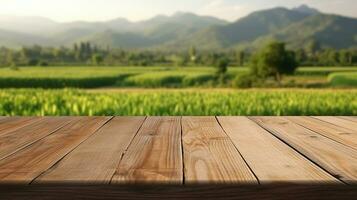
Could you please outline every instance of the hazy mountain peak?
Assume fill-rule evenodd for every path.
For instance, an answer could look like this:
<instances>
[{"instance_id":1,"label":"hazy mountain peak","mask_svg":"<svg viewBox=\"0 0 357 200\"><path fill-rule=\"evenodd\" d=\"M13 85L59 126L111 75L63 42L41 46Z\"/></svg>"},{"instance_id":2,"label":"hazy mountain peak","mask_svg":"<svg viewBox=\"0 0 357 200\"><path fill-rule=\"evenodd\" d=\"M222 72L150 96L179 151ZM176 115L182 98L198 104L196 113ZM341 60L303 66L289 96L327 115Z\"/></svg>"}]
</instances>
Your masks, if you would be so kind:
<instances>
[{"instance_id":1,"label":"hazy mountain peak","mask_svg":"<svg viewBox=\"0 0 357 200\"><path fill-rule=\"evenodd\" d=\"M131 23L128 19L121 17L120 17L107 21L109 22L124 23Z\"/></svg>"},{"instance_id":2,"label":"hazy mountain peak","mask_svg":"<svg viewBox=\"0 0 357 200\"><path fill-rule=\"evenodd\" d=\"M312 8L307 5L303 4L304 5L301 5L298 7L292 9L292 10L300 12L306 14L313 15L320 14L320 11L314 8Z\"/></svg>"},{"instance_id":3,"label":"hazy mountain peak","mask_svg":"<svg viewBox=\"0 0 357 200\"><path fill-rule=\"evenodd\" d=\"M173 17L188 16L198 16L196 14L189 12L177 11L179 12L175 12L172 16Z\"/></svg>"}]
</instances>

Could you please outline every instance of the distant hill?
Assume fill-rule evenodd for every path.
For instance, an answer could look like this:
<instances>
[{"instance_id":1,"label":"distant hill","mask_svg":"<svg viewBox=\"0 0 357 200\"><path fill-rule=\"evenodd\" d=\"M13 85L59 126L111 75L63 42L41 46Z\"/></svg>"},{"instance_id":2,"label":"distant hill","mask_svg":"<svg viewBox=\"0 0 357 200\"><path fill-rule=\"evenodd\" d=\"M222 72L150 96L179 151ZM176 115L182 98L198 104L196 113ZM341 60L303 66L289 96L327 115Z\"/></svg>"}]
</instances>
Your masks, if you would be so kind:
<instances>
[{"instance_id":1,"label":"distant hill","mask_svg":"<svg viewBox=\"0 0 357 200\"><path fill-rule=\"evenodd\" d=\"M5 30L0 29L0 46L7 47L18 48L22 46L33 45L33 44L46 45L50 44L52 43L44 38L29 34L21 33Z\"/></svg>"},{"instance_id":2,"label":"distant hill","mask_svg":"<svg viewBox=\"0 0 357 200\"><path fill-rule=\"evenodd\" d=\"M239 43L251 42L262 36L270 34L280 29L288 26L296 22L303 20L307 15L303 13L297 11L293 11L285 8L275 8L273 9L255 12L233 23L227 24L227 25L211 27L200 31L193 35L188 38L186 38L181 41L177 41L167 46L188 46L193 45L198 46L205 49L214 49L231 47Z\"/></svg>"},{"instance_id":3,"label":"distant hill","mask_svg":"<svg viewBox=\"0 0 357 200\"><path fill-rule=\"evenodd\" d=\"M0 16L0 46L17 47L36 44L47 46L72 46L74 42L87 41L102 47L109 46L113 48L150 48L175 50L186 49L192 46L206 50L235 48L250 49L259 47L271 40L279 40L288 42L290 48L302 48L309 42L313 40L319 42L323 47L340 48L351 48L357 46L357 19L334 15L325 14L313 8L304 5L290 9L280 7L254 12L243 18L231 23L217 18L206 16L201 16L191 13L179 12L171 16L159 15L150 19L137 22L132 22L123 18L100 22L84 22L58 23L42 17L24 17Z\"/></svg>"},{"instance_id":4,"label":"distant hill","mask_svg":"<svg viewBox=\"0 0 357 200\"><path fill-rule=\"evenodd\" d=\"M25 17L18 16L0 15L0 25L1 29L9 31L28 34L41 36L45 32L54 31L59 25L58 23L46 18L42 17L31 16Z\"/></svg>"},{"instance_id":5,"label":"distant hill","mask_svg":"<svg viewBox=\"0 0 357 200\"><path fill-rule=\"evenodd\" d=\"M44 44L39 39L33 40L29 39L28 34L42 39L48 42L43 45L54 46L71 45L76 42L83 41L90 41L101 46L107 46L129 48L140 48L152 46L157 46L165 43L169 41L176 40L199 30L215 25L227 24L228 22L220 19L208 16L200 16L190 13L179 12L171 16L160 15L147 20L136 22L131 22L123 18L118 18L113 20L102 22L87 22L79 21L68 23L59 23L40 17L32 17L0 16L0 27L4 27L7 31L25 35L17 40L14 38L10 41L1 43L10 47L21 45ZM8 38L4 36L0 40L7 40Z\"/></svg>"},{"instance_id":6,"label":"distant hill","mask_svg":"<svg viewBox=\"0 0 357 200\"><path fill-rule=\"evenodd\" d=\"M287 42L289 47L294 48L304 48L310 41L316 41L320 43L322 47L337 48L353 48L357 47L357 19L335 15L323 14L316 10L306 6L302 6L291 10L284 8L277 8L255 12L233 23L227 25L211 27L200 31L180 41L174 41L164 45L167 48L187 48L193 45L202 49L220 49L227 48L250 49L257 49L273 40L277 40Z\"/></svg>"},{"instance_id":7,"label":"distant hill","mask_svg":"<svg viewBox=\"0 0 357 200\"><path fill-rule=\"evenodd\" d=\"M261 41L275 39L287 42L291 48L300 48L306 46L311 40L318 41L322 47L333 48L346 48L357 47L357 19L333 15L317 14L307 18L297 23L295 23L271 35L264 38L260 38Z\"/></svg>"}]
</instances>

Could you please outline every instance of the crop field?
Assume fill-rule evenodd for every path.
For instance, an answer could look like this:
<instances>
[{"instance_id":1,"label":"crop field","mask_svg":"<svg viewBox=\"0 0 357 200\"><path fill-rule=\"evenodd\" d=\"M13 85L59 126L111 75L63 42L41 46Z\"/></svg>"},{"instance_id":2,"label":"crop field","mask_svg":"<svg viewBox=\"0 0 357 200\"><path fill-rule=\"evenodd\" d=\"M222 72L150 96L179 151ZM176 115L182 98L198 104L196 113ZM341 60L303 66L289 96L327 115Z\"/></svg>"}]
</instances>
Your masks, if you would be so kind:
<instances>
[{"instance_id":1,"label":"crop field","mask_svg":"<svg viewBox=\"0 0 357 200\"><path fill-rule=\"evenodd\" d=\"M83 115L87 116L110 115L185 115L201 116L202 115L266 115L270 116L289 115L357 115L357 90L318 90L296 89L292 91L287 89L269 90L260 90L256 89L246 90L213 89L197 90L192 89L188 90L174 90L170 89L164 90L111 90L105 91L101 90L95 91L73 90L69 89L59 90L27 89L6 89L0 91L0 116L66 116L73 115L78 116Z\"/></svg>"},{"instance_id":2,"label":"crop field","mask_svg":"<svg viewBox=\"0 0 357 200\"><path fill-rule=\"evenodd\" d=\"M357 87L357 72L352 72L346 73L347 72L343 73L334 73L329 76L329 81L331 86L336 87Z\"/></svg>"},{"instance_id":3,"label":"crop field","mask_svg":"<svg viewBox=\"0 0 357 200\"><path fill-rule=\"evenodd\" d=\"M112 87L128 87L151 88L174 88L197 87L210 87L215 86L213 82L215 70L213 67L94 67L22 67L17 70L12 70L8 68L0 68L0 88L89 88ZM306 67L298 69L295 75L286 78L287 82L292 82L296 85L301 86L305 86L317 84L323 85L328 83L328 76L332 73L348 73L357 72L357 67ZM227 76L227 82L225 87L230 87L230 81L238 74L248 71L248 68L238 67L230 67Z\"/></svg>"}]
</instances>

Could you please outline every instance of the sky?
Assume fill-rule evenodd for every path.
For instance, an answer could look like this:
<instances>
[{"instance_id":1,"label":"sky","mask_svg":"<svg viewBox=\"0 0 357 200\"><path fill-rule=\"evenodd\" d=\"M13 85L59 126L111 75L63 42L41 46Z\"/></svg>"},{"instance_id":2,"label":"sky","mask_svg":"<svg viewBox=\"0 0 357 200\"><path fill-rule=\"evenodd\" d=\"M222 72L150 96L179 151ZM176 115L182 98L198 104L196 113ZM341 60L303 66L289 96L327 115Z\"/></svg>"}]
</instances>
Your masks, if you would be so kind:
<instances>
[{"instance_id":1,"label":"sky","mask_svg":"<svg viewBox=\"0 0 357 200\"><path fill-rule=\"evenodd\" d=\"M278 6L282 6L290 8L305 4L318 9L324 12L344 15L348 16L357 17L357 0L0 0L0 15L33 16L39 16L46 17L59 22L65 22L81 20L84 21L103 21L120 17L126 18L132 21L137 21L147 19L156 15L161 14L170 15L178 11L185 12L192 12L201 15L207 15L214 16L231 21L236 20L256 10L266 9Z\"/></svg>"}]
</instances>

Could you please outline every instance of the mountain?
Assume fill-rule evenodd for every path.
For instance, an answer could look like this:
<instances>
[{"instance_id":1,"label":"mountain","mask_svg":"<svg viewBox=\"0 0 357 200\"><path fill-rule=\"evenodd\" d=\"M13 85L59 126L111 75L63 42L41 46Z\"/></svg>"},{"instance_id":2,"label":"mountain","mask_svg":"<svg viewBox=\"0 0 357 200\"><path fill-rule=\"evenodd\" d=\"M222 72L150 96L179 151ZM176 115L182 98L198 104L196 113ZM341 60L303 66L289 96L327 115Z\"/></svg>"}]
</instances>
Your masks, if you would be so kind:
<instances>
[{"instance_id":1,"label":"mountain","mask_svg":"<svg viewBox=\"0 0 357 200\"><path fill-rule=\"evenodd\" d=\"M355 18L351 18L334 15L317 14L307 18L286 28L268 36L259 39L261 43L265 40L269 40L274 39L287 42L291 48L300 48L306 46L311 40L318 41L322 47L331 48L337 48L339 49L344 48L357 47L357 21Z\"/></svg>"},{"instance_id":2,"label":"mountain","mask_svg":"<svg viewBox=\"0 0 357 200\"><path fill-rule=\"evenodd\" d=\"M227 48L250 49L257 49L273 40L277 40L286 42L290 48L304 48L310 41L318 41L322 47L337 48L357 48L357 19L335 15L323 14L315 9L305 6L301 6L293 9L277 8L255 12L233 23L221 26L210 27L200 31L181 40L165 44L163 48L176 48L186 49L193 45L201 49L222 49Z\"/></svg>"},{"instance_id":3,"label":"mountain","mask_svg":"<svg viewBox=\"0 0 357 200\"><path fill-rule=\"evenodd\" d=\"M50 44L50 41L47 40L43 38L33 35L29 34L21 33L10 31L0 29L0 46L18 48L22 46L37 44L42 45Z\"/></svg>"},{"instance_id":4,"label":"mountain","mask_svg":"<svg viewBox=\"0 0 357 200\"><path fill-rule=\"evenodd\" d=\"M143 48L153 46L156 42L152 40L151 39L140 34L134 33L119 33L114 31L108 30L107 31L101 32L82 38L75 42L86 41L88 41L94 44L103 48L107 47L128 48L130 49L135 48Z\"/></svg>"},{"instance_id":5,"label":"mountain","mask_svg":"<svg viewBox=\"0 0 357 200\"><path fill-rule=\"evenodd\" d=\"M129 24L119 30L112 27L108 27L104 30L103 28L95 34L89 34L84 37L79 37L74 41L87 40L95 44L102 47L106 46L126 48L142 48L159 46L170 41L176 41L202 29L204 29L214 25L218 25L227 24L228 22L213 17L205 16L200 16L190 13L179 12L171 16L160 15L147 20Z\"/></svg>"},{"instance_id":6,"label":"mountain","mask_svg":"<svg viewBox=\"0 0 357 200\"><path fill-rule=\"evenodd\" d=\"M59 25L58 23L51 20L43 17L31 16L26 17L18 16L0 15L0 25L1 29L20 33L23 33L35 35L43 35L44 32L48 32L54 30Z\"/></svg>"},{"instance_id":7,"label":"mountain","mask_svg":"<svg viewBox=\"0 0 357 200\"><path fill-rule=\"evenodd\" d=\"M298 7L291 9L294 11L300 12L308 15L314 15L321 14L319 10L312 8L306 5L302 5Z\"/></svg>"},{"instance_id":8,"label":"mountain","mask_svg":"<svg viewBox=\"0 0 357 200\"><path fill-rule=\"evenodd\" d=\"M171 16L159 15L150 19L137 22L131 22L123 18L118 18L113 20L100 22L90 22L78 21L67 23L58 23L45 18L37 17L32 17L0 16L0 27L8 31L24 34L30 34L51 42L47 43L48 46L53 45L58 46L67 45L71 45L75 42L84 41L90 41L101 46L124 47L129 48L133 47L137 48L153 46L157 46L172 40L177 40L187 35L202 29L215 25L227 24L228 22L217 18L206 16L200 16L190 13L179 12ZM17 43L25 45L37 44L38 40L30 40L26 41L19 39ZM13 42L7 42L8 46L12 46ZM0 38L0 40L5 40L5 38Z\"/></svg>"},{"instance_id":9,"label":"mountain","mask_svg":"<svg viewBox=\"0 0 357 200\"><path fill-rule=\"evenodd\" d=\"M185 50L192 46L206 50L235 48L244 49L255 49L272 40L278 40L287 42L289 48L302 48L311 41L318 41L322 47L341 48L357 48L357 19L335 15L325 14L313 8L303 5L292 9L280 7L254 12L245 17L231 23L220 19L208 16L201 16L191 13L179 12L170 16L159 15L147 20L135 22L122 18L99 22L90 22L78 21L67 23L60 23L41 17L28 17L0 16L0 46L17 47L36 44L47 46L72 46L75 42L88 41L101 47L146 49L151 48L169 50Z\"/></svg>"},{"instance_id":10,"label":"mountain","mask_svg":"<svg viewBox=\"0 0 357 200\"><path fill-rule=\"evenodd\" d=\"M255 12L233 23L221 26L217 26L208 28L197 33L189 38L190 39L186 38L181 41L174 42L168 45L177 46L186 46L193 45L198 46L205 49L220 48L225 48L233 46L239 43L249 42L253 41L262 36L264 36L294 23L302 20L308 16L307 14L296 11L291 10L284 8L275 8L272 9Z\"/></svg>"}]
</instances>

